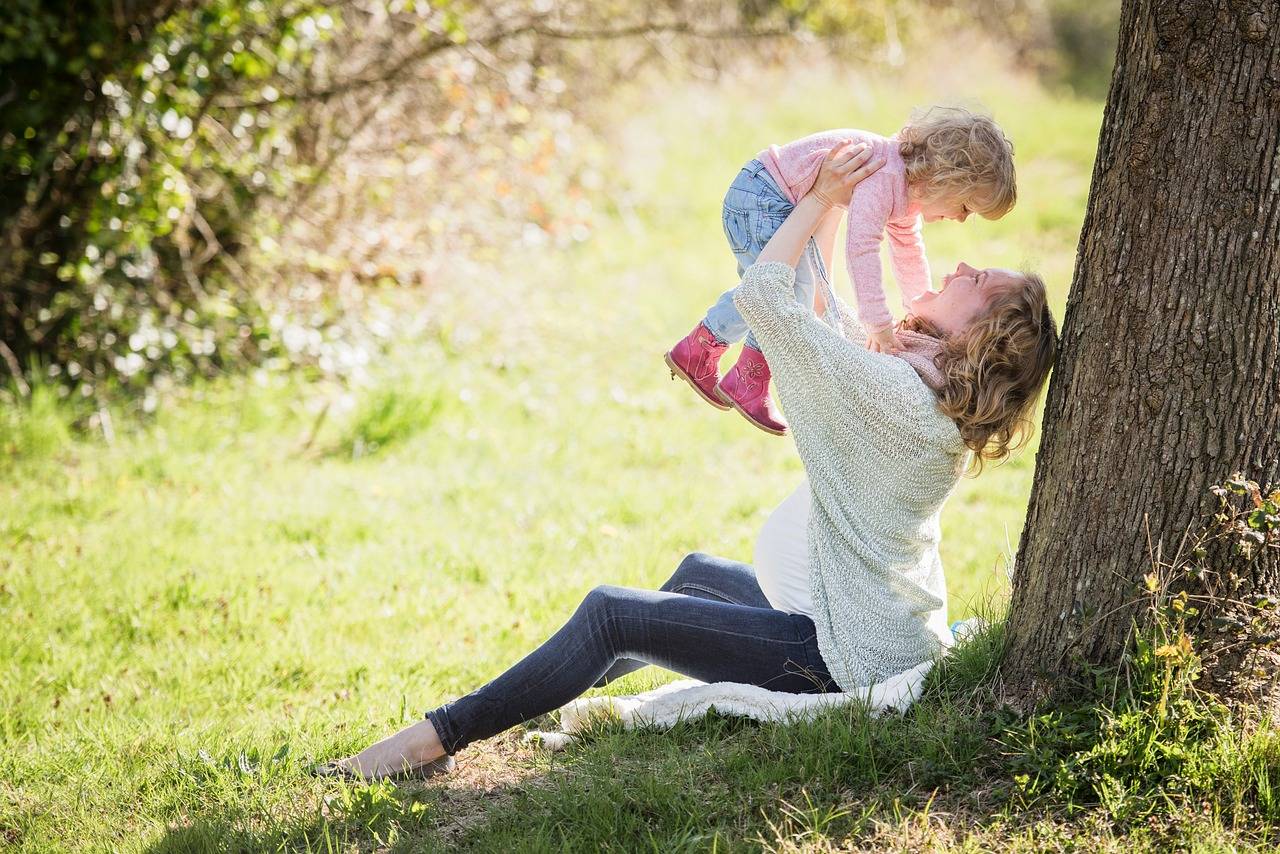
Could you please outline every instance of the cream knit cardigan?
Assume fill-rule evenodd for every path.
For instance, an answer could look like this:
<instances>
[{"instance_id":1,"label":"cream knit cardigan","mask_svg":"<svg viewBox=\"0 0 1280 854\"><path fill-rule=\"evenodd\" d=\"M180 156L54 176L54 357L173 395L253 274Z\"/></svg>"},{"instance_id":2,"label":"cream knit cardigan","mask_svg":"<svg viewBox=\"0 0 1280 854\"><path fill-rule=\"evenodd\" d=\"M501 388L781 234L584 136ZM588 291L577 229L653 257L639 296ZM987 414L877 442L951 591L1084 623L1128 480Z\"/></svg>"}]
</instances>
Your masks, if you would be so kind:
<instances>
[{"instance_id":1,"label":"cream knit cardigan","mask_svg":"<svg viewBox=\"0 0 1280 854\"><path fill-rule=\"evenodd\" d=\"M819 650L834 680L846 692L881 681L941 655L942 643L927 625L931 612L945 607L946 591L939 551L941 509L966 465L967 453L955 424L938 409L936 396L906 360L866 350L864 333L848 307L826 295L843 333L826 324L794 299L794 269L781 262L751 265L735 292L735 304L758 340L771 368L777 393L810 483L812 503L808 529L811 591Z\"/></svg>"}]
</instances>

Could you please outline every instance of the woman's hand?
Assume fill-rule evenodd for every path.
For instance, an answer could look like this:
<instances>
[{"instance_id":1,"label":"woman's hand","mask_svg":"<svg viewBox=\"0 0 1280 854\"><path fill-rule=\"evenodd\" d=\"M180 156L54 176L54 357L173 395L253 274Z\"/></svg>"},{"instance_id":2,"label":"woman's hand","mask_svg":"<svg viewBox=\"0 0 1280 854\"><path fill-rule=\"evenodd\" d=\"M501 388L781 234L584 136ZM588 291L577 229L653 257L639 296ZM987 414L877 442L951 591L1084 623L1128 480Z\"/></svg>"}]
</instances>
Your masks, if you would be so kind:
<instances>
[{"instance_id":1,"label":"woman's hand","mask_svg":"<svg viewBox=\"0 0 1280 854\"><path fill-rule=\"evenodd\" d=\"M857 184L886 164L883 157L872 157L872 148L867 144L848 140L830 149L822 163L818 176L808 195L814 196L828 207L847 208L852 193Z\"/></svg>"}]
</instances>

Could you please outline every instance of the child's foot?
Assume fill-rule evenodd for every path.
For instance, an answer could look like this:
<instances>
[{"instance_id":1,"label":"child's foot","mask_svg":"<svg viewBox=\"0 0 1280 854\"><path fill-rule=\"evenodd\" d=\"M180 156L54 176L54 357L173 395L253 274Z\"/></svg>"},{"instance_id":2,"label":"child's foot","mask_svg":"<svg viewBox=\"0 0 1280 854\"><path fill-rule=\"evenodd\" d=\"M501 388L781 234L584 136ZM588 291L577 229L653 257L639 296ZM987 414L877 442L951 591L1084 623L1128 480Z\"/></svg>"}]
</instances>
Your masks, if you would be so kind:
<instances>
[{"instance_id":1,"label":"child's foot","mask_svg":"<svg viewBox=\"0 0 1280 854\"><path fill-rule=\"evenodd\" d=\"M771 373L763 354L752 347L744 347L738 361L719 384L717 390L720 398L735 409L756 427L774 435L785 435L787 431L786 421L771 399L769 392Z\"/></svg>"},{"instance_id":2,"label":"child's foot","mask_svg":"<svg viewBox=\"0 0 1280 854\"><path fill-rule=\"evenodd\" d=\"M704 322L700 323L665 355L665 360L671 371L673 378L679 377L687 381L704 400L719 409L724 410L731 408L716 394L716 387L720 378L718 370L719 360L729 345L718 340Z\"/></svg>"}]
</instances>

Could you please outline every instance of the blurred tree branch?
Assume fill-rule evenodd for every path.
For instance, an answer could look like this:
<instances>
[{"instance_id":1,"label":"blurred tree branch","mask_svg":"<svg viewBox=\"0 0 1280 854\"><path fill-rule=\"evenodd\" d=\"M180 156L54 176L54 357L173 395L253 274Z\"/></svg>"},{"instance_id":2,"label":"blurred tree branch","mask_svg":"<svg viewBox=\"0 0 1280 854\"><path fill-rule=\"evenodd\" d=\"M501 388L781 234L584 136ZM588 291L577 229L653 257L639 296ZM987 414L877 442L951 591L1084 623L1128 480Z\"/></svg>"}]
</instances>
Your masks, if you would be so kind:
<instances>
[{"instance_id":1,"label":"blurred tree branch","mask_svg":"<svg viewBox=\"0 0 1280 854\"><path fill-rule=\"evenodd\" d=\"M407 73L417 63L422 62L441 52L477 45L492 49L510 40L526 36L565 41L605 41L667 34L709 40L778 38L793 35L791 28L730 27L709 29L696 26L689 21L649 22L622 27L573 29L558 27L535 21L459 41L438 34L408 53L385 65L322 88L289 93L287 97L296 102L323 101L373 86L392 83ZM273 102L257 101L226 101L221 105L230 108L261 107Z\"/></svg>"},{"instance_id":2,"label":"blurred tree branch","mask_svg":"<svg viewBox=\"0 0 1280 854\"><path fill-rule=\"evenodd\" d=\"M427 233L411 242L430 247L447 234L467 235L483 201L506 212L502 228L523 234L581 228L577 162L563 129L576 123L574 113L654 53L652 44L736 43L788 35L795 18L783 12L746 21L732 5L712 0L667 0L656 7L627 2L328 0L21 0L0 10L0 25L18 36L0 46L0 170L6 186L0 204L0 374L19 375L33 365L94 395L99 380L145 390L158 375L183 377L267 358L298 360L277 336L287 323L270 305L305 313L311 327L347 313L318 308L346 286L321 287L310 262L274 271L286 286L248 285L241 258L301 222L300 248L331 258L343 253L355 268L364 252L352 236L387 232L351 224L387 216L359 185L365 170L429 172L439 193L431 218L402 217Z\"/></svg>"}]
</instances>

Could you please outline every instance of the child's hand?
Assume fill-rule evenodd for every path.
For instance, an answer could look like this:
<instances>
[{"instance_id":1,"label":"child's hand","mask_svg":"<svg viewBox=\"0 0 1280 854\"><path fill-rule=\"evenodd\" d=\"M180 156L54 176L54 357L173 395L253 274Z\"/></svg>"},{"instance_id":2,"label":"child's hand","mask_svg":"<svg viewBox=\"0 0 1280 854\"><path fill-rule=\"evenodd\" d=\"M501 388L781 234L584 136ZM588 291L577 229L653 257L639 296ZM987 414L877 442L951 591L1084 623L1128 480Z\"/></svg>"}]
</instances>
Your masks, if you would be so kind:
<instances>
[{"instance_id":1,"label":"child's hand","mask_svg":"<svg viewBox=\"0 0 1280 854\"><path fill-rule=\"evenodd\" d=\"M901 351L901 346L896 336L892 326L878 332L868 333L867 347L874 352L893 354Z\"/></svg>"}]
</instances>

